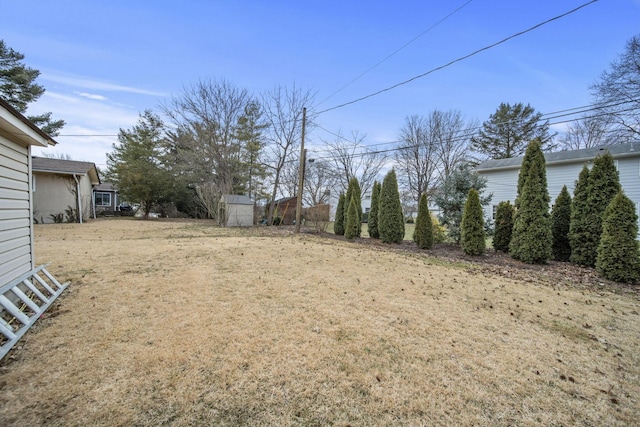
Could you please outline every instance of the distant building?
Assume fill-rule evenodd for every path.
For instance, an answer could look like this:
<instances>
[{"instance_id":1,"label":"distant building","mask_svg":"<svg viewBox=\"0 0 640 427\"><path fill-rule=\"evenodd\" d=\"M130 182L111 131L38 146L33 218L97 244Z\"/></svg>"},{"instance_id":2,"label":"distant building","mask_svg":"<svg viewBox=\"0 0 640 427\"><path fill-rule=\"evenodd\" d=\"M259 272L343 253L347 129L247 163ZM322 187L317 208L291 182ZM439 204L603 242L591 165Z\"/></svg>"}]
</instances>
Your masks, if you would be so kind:
<instances>
[{"instance_id":1,"label":"distant building","mask_svg":"<svg viewBox=\"0 0 640 427\"><path fill-rule=\"evenodd\" d=\"M220 217L224 226L231 227L254 226L254 203L248 195L222 195L219 206L220 213Z\"/></svg>"}]
</instances>

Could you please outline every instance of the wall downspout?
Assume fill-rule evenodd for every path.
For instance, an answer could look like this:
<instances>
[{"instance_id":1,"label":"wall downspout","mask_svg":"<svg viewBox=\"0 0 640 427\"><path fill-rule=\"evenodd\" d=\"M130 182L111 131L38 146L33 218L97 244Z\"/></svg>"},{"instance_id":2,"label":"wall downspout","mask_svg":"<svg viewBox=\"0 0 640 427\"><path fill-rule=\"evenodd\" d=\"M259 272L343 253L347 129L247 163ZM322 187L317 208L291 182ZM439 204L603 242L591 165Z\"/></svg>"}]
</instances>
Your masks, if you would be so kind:
<instances>
[{"instance_id":1,"label":"wall downspout","mask_svg":"<svg viewBox=\"0 0 640 427\"><path fill-rule=\"evenodd\" d=\"M76 183L77 198L78 210L79 223L81 224L83 223L82 208L81 200L80 185L77 175L74 174L73 176Z\"/></svg>"}]
</instances>

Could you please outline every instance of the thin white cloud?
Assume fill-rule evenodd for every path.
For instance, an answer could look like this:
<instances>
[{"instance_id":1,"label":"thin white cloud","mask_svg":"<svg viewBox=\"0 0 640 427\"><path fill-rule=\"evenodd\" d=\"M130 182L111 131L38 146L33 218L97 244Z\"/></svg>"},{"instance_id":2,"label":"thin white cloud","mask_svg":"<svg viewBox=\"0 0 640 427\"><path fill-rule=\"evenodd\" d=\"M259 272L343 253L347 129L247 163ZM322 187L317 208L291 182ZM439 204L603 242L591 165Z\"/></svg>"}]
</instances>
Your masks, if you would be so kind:
<instances>
[{"instance_id":1,"label":"thin white cloud","mask_svg":"<svg viewBox=\"0 0 640 427\"><path fill-rule=\"evenodd\" d=\"M107 98L101 95L88 93L86 92L73 92L80 96L95 100L99 100L102 101L107 100Z\"/></svg>"},{"instance_id":2,"label":"thin white cloud","mask_svg":"<svg viewBox=\"0 0 640 427\"><path fill-rule=\"evenodd\" d=\"M48 81L68 85L74 87L86 89L107 91L122 92L138 94L161 97L166 97L169 95L163 92L128 86L118 84L88 77L65 74L61 74L49 71L42 71L40 78L44 81Z\"/></svg>"}]
</instances>

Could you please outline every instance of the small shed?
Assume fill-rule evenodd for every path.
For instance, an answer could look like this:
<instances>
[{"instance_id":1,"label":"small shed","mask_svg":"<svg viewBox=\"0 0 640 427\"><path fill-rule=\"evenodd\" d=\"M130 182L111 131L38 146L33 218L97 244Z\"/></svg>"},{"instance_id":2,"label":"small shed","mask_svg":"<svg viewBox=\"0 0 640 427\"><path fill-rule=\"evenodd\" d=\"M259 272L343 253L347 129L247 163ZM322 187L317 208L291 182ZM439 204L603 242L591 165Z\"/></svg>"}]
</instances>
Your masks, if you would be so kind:
<instances>
[{"instance_id":1,"label":"small shed","mask_svg":"<svg viewBox=\"0 0 640 427\"><path fill-rule=\"evenodd\" d=\"M229 227L253 226L254 222L254 211L253 206L254 204L250 197L246 195L222 195L219 205L220 221L222 225Z\"/></svg>"}]
</instances>

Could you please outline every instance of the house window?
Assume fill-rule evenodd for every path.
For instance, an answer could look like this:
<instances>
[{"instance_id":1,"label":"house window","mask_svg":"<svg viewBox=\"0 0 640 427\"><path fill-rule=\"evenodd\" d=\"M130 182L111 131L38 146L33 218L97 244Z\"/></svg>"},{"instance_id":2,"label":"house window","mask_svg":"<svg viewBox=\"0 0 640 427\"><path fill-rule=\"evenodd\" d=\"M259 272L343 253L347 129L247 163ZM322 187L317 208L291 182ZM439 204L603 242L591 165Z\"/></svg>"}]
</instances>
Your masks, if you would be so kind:
<instances>
[{"instance_id":1,"label":"house window","mask_svg":"<svg viewBox=\"0 0 640 427\"><path fill-rule=\"evenodd\" d=\"M496 216L497 209L497 205L493 205L492 208L492 219L495 220Z\"/></svg>"},{"instance_id":2,"label":"house window","mask_svg":"<svg viewBox=\"0 0 640 427\"><path fill-rule=\"evenodd\" d=\"M107 206L107 207L111 206L111 193L106 193L96 192L95 195L95 202L96 206Z\"/></svg>"}]
</instances>

